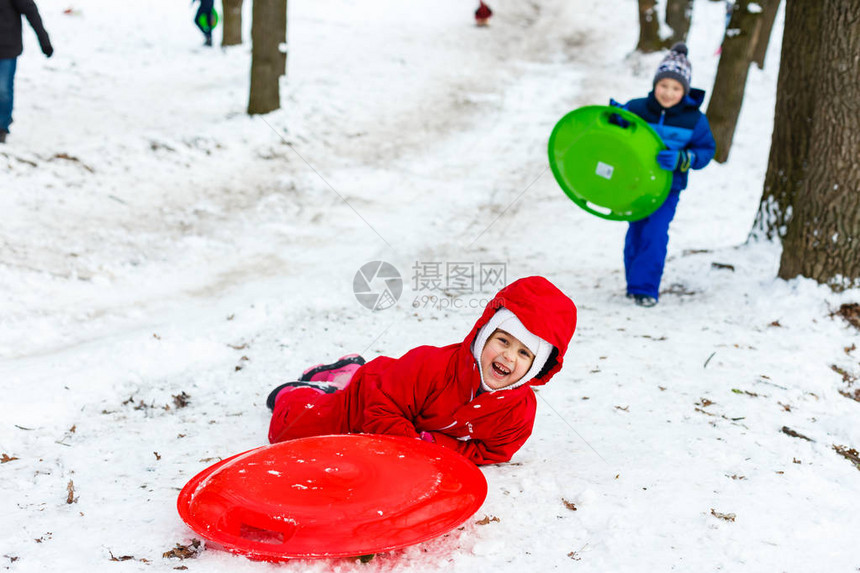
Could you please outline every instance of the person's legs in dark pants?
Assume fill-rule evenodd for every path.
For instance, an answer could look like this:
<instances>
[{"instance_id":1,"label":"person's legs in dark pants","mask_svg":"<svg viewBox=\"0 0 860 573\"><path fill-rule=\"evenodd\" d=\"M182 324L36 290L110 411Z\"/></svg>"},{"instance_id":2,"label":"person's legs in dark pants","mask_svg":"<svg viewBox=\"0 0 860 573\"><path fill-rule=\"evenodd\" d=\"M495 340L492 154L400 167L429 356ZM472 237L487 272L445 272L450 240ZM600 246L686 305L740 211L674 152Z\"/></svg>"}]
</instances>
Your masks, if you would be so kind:
<instances>
[{"instance_id":1,"label":"person's legs in dark pants","mask_svg":"<svg viewBox=\"0 0 860 573\"><path fill-rule=\"evenodd\" d=\"M214 22L214 17L213 13L214 9L214 0L201 0L195 19L195 23L204 35L205 37L205 45L210 46L212 45L212 30Z\"/></svg>"},{"instance_id":2,"label":"person's legs in dark pants","mask_svg":"<svg viewBox=\"0 0 860 573\"><path fill-rule=\"evenodd\" d=\"M14 79L17 63L17 58L11 58L9 59L0 59L0 142L5 141L5 137L12 122L12 116L14 93Z\"/></svg>"}]
</instances>

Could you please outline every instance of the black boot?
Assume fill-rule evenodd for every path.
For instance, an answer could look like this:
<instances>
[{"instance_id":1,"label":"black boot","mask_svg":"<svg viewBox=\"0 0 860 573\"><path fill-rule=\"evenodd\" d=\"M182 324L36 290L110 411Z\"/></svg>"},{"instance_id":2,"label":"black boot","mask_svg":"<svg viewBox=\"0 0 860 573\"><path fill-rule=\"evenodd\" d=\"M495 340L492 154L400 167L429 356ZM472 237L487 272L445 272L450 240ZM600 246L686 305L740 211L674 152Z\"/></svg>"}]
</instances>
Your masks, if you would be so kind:
<instances>
[{"instance_id":1,"label":"black boot","mask_svg":"<svg viewBox=\"0 0 860 573\"><path fill-rule=\"evenodd\" d=\"M656 298L647 295L635 294L632 297L636 305L643 307L649 308L655 306L658 302Z\"/></svg>"},{"instance_id":2,"label":"black boot","mask_svg":"<svg viewBox=\"0 0 860 573\"><path fill-rule=\"evenodd\" d=\"M6 137L8 134L8 132L4 130L0 130L0 143L5 143L6 141Z\"/></svg>"},{"instance_id":3,"label":"black boot","mask_svg":"<svg viewBox=\"0 0 860 573\"><path fill-rule=\"evenodd\" d=\"M312 377L322 372L330 371L339 369L351 364L365 365L365 359L357 354L353 354L342 357L336 362L329 364L315 366L303 372L299 379L301 381L310 381Z\"/></svg>"}]
</instances>

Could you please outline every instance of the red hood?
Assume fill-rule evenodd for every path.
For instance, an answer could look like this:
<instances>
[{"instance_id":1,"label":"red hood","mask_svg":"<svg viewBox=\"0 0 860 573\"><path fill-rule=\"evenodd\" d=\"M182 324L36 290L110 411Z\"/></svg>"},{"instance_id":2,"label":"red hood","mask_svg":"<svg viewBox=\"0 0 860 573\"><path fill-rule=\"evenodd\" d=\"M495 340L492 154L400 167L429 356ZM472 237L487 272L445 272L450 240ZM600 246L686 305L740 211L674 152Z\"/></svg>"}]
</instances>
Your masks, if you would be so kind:
<instances>
[{"instance_id":1,"label":"red hood","mask_svg":"<svg viewBox=\"0 0 860 573\"><path fill-rule=\"evenodd\" d=\"M554 346L557 351L552 353L549 360L551 366L526 385L537 386L546 384L562 367L563 359L575 330L577 319L577 309L572 300L545 278L537 276L518 279L501 290L487 306L472 330L462 343L471 357L471 345L480 328L488 322L498 308L503 307L514 313L528 330Z\"/></svg>"}]
</instances>

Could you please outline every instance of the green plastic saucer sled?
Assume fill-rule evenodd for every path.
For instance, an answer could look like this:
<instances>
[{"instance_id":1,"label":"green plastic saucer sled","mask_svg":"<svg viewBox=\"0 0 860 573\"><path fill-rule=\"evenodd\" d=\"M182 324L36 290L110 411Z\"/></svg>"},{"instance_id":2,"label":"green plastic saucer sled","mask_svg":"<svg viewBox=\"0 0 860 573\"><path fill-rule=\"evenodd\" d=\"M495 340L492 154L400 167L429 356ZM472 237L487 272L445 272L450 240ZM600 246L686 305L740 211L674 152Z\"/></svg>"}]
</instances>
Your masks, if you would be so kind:
<instances>
[{"instance_id":1,"label":"green plastic saucer sled","mask_svg":"<svg viewBox=\"0 0 860 573\"><path fill-rule=\"evenodd\" d=\"M205 14L200 15L197 20L201 28L208 32L214 30L217 26L220 20L219 13L213 9L211 13L211 26Z\"/></svg>"},{"instance_id":2,"label":"green plastic saucer sled","mask_svg":"<svg viewBox=\"0 0 860 573\"><path fill-rule=\"evenodd\" d=\"M671 185L672 173L660 168L655 160L658 152L666 148L658 134L640 117L623 109L607 106L585 106L570 112L557 123L550 136L548 146L549 162L555 178L568 197L584 210L601 218L620 221L633 221L645 218L658 209L666 199ZM613 114L620 116L628 125L622 126L609 122Z\"/></svg>"}]
</instances>

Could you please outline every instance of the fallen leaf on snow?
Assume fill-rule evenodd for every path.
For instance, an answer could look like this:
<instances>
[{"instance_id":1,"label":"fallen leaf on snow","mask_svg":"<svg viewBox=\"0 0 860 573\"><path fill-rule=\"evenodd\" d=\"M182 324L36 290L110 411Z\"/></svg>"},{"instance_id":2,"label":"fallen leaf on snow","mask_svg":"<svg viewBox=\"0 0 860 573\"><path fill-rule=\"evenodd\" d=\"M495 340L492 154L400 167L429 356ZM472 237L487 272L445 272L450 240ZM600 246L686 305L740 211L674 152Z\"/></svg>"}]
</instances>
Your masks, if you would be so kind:
<instances>
[{"instance_id":1,"label":"fallen leaf on snow","mask_svg":"<svg viewBox=\"0 0 860 573\"><path fill-rule=\"evenodd\" d=\"M837 315L844 319L850 324L856 328L860 328L860 304L856 303L847 303L841 305L839 309L831 314L830 317Z\"/></svg>"},{"instance_id":2,"label":"fallen leaf on snow","mask_svg":"<svg viewBox=\"0 0 860 573\"><path fill-rule=\"evenodd\" d=\"M784 433L789 436L799 438L807 441L814 442L812 439L791 429L784 425L781 430Z\"/></svg>"},{"instance_id":3,"label":"fallen leaf on snow","mask_svg":"<svg viewBox=\"0 0 860 573\"><path fill-rule=\"evenodd\" d=\"M835 372L842 376L843 381L850 385L856 381L856 377L847 372L846 370L834 364L830 368Z\"/></svg>"},{"instance_id":4,"label":"fallen leaf on snow","mask_svg":"<svg viewBox=\"0 0 860 573\"><path fill-rule=\"evenodd\" d=\"M855 389L853 395L850 391L840 390L839 391L840 394L855 401L860 402L860 388Z\"/></svg>"},{"instance_id":5,"label":"fallen leaf on snow","mask_svg":"<svg viewBox=\"0 0 860 573\"><path fill-rule=\"evenodd\" d=\"M181 559L196 558L201 551L201 542L197 539L193 539L189 545L184 545L177 543L175 548L163 553L163 558L176 558Z\"/></svg>"},{"instance_id":6,"label":"fallen leaf on snow","mask_svg":"<svg viewBox=\"0 0 860 573\"><path fill-rule=\"evenodd\" d=\"M714 516L720 519L733 522L734 522L737 516L733 513L724 513L718 512L711 508L710 513Z\"/></svg>"},{"instance_id":7,"label":"fallen leaf on snow","mask_svg":"<svg viewBox=\"0 0 860 573\"><path fill-rule=\"evenodd\" d=\"M189 405L190 399L190 395L183 391L179 394L172 396L174 404L176 408L183 408Z\"/></svg>"},{"instance_id":8,"label":"fallen leaf on snow","mask_svg":"<svg viewBox=\"0 0 860 573\"><path fill-rule=\"evenodd\" d=\"M733 388L731 391L736 394L743 394L754 397L758 397L760 395L758 394L750 391Z\"/></svg>"},{"instance_id":9,"label":"fallen leaf on snow","mask_svg":"<svg viewBox=\"0 0 860 573\"><path fill-rule=\"evenodd\" d=\"M495 516L489 517L491 516L486 516L481 520L474 522L478 525L487 525L492 522L498 522L501 520L497 517Z\"/></svg>"},{"instance_id":10,"label":"fallen leaf on snow","mask_svg":"<svg viewBox=\"0 0 860 573\"><path fill-rule=\"evenodd\" d=\"M858 470L860 470L860 455L856 449L850 448L846 446L834 445L832 447L837 453L853 463Z\"/></svg>"}]
</instances>

